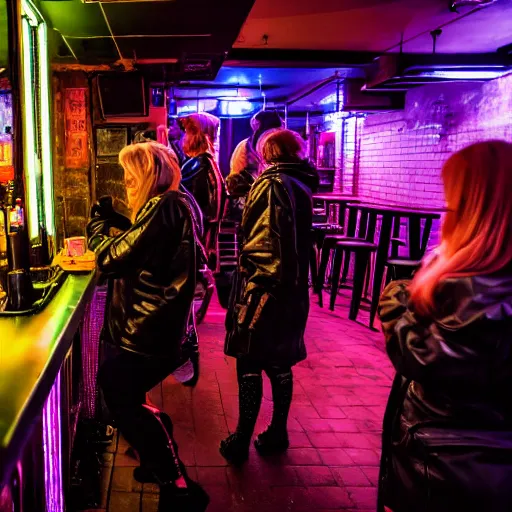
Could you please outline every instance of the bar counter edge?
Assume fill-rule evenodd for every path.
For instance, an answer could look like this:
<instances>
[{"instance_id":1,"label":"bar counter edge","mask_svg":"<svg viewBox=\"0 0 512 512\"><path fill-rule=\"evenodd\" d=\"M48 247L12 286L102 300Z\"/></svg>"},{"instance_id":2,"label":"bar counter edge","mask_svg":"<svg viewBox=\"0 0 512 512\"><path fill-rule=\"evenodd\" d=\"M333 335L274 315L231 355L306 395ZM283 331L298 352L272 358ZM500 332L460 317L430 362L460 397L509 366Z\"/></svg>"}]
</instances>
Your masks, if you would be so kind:
<instances>
[{"instance_id":1,"label":"bar counter edge","mask_svg":"<svg viewBox=\"0 0 512 512\"><path fill-rule=\"evenodd\" d=\"M68 274L52 301L42 311L30 316L18 316L0 317L0 489L6 482L30 434L34 423L40 415L65 358L72 344L73 338L79 327L86 306L92 296L96 282L96 271L85 274Z\"/></svg>"}]
</instances>

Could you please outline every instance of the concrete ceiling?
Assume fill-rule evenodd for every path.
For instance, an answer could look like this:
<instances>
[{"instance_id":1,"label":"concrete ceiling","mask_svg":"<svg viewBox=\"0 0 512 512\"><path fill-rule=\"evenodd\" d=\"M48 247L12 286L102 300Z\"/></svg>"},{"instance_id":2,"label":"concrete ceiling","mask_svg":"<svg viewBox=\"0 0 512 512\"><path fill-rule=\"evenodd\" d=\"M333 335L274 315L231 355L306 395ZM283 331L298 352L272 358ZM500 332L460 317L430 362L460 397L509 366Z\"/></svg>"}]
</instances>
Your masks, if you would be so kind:
<instances>
[{"instance_id":1,"label":"concrete ceiling","mask_svg":"<svg viewBox=\"0 0 512 512\"><path fill-rule=\"evenodd\" d=\"M119 2L92 2L84 3L80 0L38 0L44 17L61 39L58 52L53 61L77 61L84 64L109 63L122 59L170 61L174 59L178 61L185 55L210 54L223 56L231 47L255 0L221 0L214 2L207 0L191 0Z\"/></svg>"},{"instance_id":2,"label":"concrete ceiling","mask_svg":"<svg viewBox=\"0 0 512 512\"><path fill-rule=\"evenodd\" d=\"M401 38L405 41L404 51L410 53L429 53L433 50L430 31L442 26L443 33L438 40L437 53L479 53L494 52L497 48L512 43L512 0L498 0L495 4L479 9L467 7L461 8L459 14L449 11L450 0L256 0L234 47L248 49L333 50L382 53L388 51L398 51Z\"/></svg>"}]
</instances>

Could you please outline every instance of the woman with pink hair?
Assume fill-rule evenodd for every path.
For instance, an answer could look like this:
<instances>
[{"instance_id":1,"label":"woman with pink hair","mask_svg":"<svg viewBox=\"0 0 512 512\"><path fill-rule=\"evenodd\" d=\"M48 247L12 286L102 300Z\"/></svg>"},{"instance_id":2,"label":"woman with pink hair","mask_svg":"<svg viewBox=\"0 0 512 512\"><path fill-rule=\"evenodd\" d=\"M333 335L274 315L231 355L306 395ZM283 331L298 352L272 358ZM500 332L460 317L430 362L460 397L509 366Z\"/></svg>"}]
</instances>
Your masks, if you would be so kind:
<instances>
[{"instance_id":1,"label":"woman with pink hair","mask_svg":"<svg viewBox=\"0 0 512 512\"><path fill-rule=\"evenodd\" d=\"M381 297L379 312L385 337L387 353L397 373L385 416L379 497L379 512L388 507L394 512L438 512L471 511L508 512L512 510L512 288L512 144L502 141L488 141L474 144L451 156L443 167L442 175L448 211L442 226L441 243L434 255L426 260L411 282L401 281L390 283Z\"/></svg>"}]
</instances>

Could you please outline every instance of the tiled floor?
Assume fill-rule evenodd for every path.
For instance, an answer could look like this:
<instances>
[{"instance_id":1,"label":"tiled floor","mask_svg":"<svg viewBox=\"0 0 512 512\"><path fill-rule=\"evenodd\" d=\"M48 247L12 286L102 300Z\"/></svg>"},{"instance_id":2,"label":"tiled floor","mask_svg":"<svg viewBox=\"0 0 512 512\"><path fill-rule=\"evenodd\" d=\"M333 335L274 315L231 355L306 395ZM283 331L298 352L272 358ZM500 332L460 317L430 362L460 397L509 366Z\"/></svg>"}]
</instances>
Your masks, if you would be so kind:
<instances>
[{"instance_id":1,"label":"tiled floor","mask_svg":"<svg viewBox=\"0 0 512 512\"><path fill-rule=\"evenodd\" d=\"M217 305L212 306L205 321L199 328L202 359L202 376L195 390L185 388L170 378L151 393L152 401L169 413L173 421L182 459L190 469L190 475L204 486L211 496L210 512L246 512L356 510L375 510L379 455L381 422L393 372L383 350L382 336L360 324L348 321L348 298L341 295L335 313L312 304L307 334L308 359L295 368L295 389L289 424L291 447L285 455L263 460L252 448L249 460L241 470L228 467L218 451L219 441L235 428L237 415L237 390L234 361L223 355L224 311ZM138 484L132 478L132 471L137 462L126 453L127 444L120 437L116 453L107 454L103 507L110 512L156 512L158 499L156 486ZM256 431L265 428L271 413L270 386L265 382L264 400ZM367 314L361 312L360 320L367 323Z\"/></svg>"}]
</instances>

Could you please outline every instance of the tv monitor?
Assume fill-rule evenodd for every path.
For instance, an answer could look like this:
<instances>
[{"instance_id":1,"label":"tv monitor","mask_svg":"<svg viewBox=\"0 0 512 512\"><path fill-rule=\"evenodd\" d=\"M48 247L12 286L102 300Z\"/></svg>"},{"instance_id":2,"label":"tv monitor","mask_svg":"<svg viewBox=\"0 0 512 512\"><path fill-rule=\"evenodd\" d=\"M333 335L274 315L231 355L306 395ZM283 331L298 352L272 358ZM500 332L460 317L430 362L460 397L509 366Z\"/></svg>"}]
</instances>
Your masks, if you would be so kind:
<instances>
[{"instance_id":1,"label":"tv monitor","mask_svg":"<svg viewBox=\"0 0 512 512\"><path fill-rule=\"evenodd\" d=\"M122 117L143 117L148 115L147 106L147 95L144 78L141 74L132 72L118 73L103 74L98 76L97 81L101 112L103 118Z\"/></svg>"}]
</instances>

